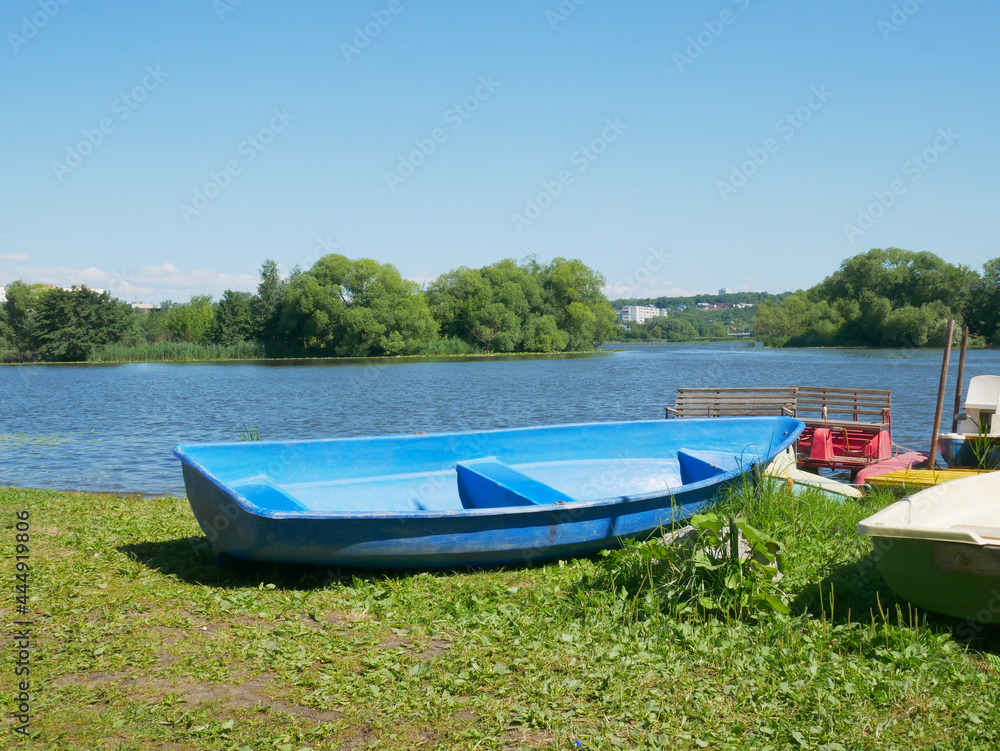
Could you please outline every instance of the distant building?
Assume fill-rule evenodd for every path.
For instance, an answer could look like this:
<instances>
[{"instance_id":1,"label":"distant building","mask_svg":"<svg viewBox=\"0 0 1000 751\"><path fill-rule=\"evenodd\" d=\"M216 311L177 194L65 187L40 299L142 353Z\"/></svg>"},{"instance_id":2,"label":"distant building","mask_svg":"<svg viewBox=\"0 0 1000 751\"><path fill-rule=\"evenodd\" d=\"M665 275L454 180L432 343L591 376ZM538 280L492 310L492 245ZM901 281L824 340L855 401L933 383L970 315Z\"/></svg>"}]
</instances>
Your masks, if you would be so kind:
<instances>
[{"instance_id":1,"label":"distant building","mask_svg":"<svg viewBox=\"0 0 1000 751\"><path fill-rule=\"evenodd\" d=\"M6 296L6 287L0 287L0 304L1 304L5 303L7 299Z\"/></svg>"},{"instance_id":2,"label":"distant building","mask_svg":"<svg viewBox=\"0 0 1000 751\"><path fill-rule=\"evenodd\" d=\"M132 309L147 312L158 310L157 306L151 303L138 302L134 302L130 304Z\"/></svg>"},{"instance_id":3,"label":"distant building","mask_svg":"<svg viewBox=\"0 0 1000 751\"><path fill-rule=\"evenodd\" d=\"M665 317L669 314L667 310L658 308L653 306L626 306L619 311L619 316L623 322L635 322L641 324L648 318L661 317Z\"/></svg>"},{"instance_id":4,"label":"distant building","mask_svg":"<svg viewBox=\"0 0 1000 751\"><path fill-rule=\"evenodd\" d=\"M734 290L733 290L729 288L720 288L718 295L723 296L734 293Z\"/></svg>"}]
</instances>

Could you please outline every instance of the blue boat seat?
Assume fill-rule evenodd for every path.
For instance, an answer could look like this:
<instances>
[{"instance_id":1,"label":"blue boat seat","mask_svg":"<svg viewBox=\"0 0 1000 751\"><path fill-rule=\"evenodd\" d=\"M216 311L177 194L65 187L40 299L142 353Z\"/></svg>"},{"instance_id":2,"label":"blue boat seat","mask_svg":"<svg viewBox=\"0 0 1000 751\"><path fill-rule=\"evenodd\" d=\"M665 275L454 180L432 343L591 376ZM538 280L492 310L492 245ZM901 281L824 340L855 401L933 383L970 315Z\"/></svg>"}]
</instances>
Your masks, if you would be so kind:
<instances>
[{"instance_id":1,"label":"blue boat seat","mask_svg":"<svg viewBox=\"0 0 1000 751\"><path fill-rule=\"evenodd\" d=\"M686 449L679 449L677 455L682 484L688 484L703 481L723 473L735 470L742 470L741 462L733 454Z\"/></svg>"},{"instance_id":2,"label":"blue boat seat","mask_svg":"<svg viewBox=\"0 0 1000 751\"><path fill-rule=\"evenodd\" d=\"M457 463L456 468L459 494L464 508L491 508L575 502L575 500L552 487L529 477L492 457Z\"/></svg>"},{"instance_id":3,"label":"blue boat seat","mask_svg":"<svg viewBox=\"0 0 1000 751\"><path fill-rule=\"evenodd\" d=\"M308 510L295 499L270 483L250 483L243 485L234 485L232 488L252 504L269 512L282 512L303 511Z\"/></svg>"}]
</instances>

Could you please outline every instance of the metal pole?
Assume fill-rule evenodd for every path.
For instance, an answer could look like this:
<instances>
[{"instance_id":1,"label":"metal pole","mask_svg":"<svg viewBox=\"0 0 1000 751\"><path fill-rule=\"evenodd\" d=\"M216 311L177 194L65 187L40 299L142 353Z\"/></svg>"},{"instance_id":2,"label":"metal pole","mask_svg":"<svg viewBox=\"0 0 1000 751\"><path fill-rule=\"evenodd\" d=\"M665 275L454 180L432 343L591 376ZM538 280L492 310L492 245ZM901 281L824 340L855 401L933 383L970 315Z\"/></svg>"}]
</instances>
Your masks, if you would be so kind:
<instances>
[{"instance_id":1,"label":"metal pole","mask_svg":"<svg viewBox=\"0 0 1000 751\"><path fill-rule=\"evenodd\" d=\"M963 386L965 360L969 334L969 330L968 326L963 326L958 369L955 399L951 432L956 434L958 426Z\"/></svg>"},{"instance_id":2,"label":"metal pole","mask_svg":"<svg viewBox=\"0 0 1000 751\"><path fill-rule=\"evenodd\" d=\"M928 468L933 469L936 463L938 439L943 410L951 347L954 330L954 319L949 319L947 326L946 339L944 350L934 422L932 439L928 455Z\"/></svg>"}]
</instances>

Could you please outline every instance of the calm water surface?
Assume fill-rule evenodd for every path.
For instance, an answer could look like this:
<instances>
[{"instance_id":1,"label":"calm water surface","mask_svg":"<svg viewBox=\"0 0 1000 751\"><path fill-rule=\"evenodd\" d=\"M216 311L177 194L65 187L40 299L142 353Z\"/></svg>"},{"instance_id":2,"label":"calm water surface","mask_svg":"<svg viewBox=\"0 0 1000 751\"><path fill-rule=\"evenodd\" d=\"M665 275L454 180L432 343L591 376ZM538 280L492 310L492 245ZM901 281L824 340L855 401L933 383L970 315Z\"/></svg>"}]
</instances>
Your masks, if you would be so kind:
<instances>
[{"instance_id":1,"label":"calm water surface","mask_svg":"<svg viewBox=\"0 0 1000 751\"><path fill-rule=\"evenodd\" d=\"M35 487L183 495L180 465L169 452L176 443L235 440L245 426L257 426L265 439L292 439L480 429L590 421L659 419L679 387L800 385L892 389L895 442L924 450L929 445L941 360L940 351L892 350L773 350L742 345L646 345L596 356L464 359L460 361L373 361L16 366L0 367L0 486ZM969 351L964 382L974 375L1000 374L1000 351ZM950 417L958 353L954 355L945 412Z\"/></svg>"}]
</instances>

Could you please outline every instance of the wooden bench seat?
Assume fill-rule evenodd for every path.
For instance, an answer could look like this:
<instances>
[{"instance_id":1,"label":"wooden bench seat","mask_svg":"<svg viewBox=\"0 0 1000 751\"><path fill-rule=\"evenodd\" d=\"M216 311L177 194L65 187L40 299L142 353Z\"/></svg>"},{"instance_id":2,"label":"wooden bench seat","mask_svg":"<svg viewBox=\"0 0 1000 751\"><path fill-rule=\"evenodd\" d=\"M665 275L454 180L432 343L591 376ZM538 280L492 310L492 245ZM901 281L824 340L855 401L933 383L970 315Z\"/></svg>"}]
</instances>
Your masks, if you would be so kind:
<instances>
[{"instance_id":1,"label":"wooden bench seat","mask_svg":"<svg viewBox=\"0 0 1000 751\"><path fill-rule=\"evenodd\" d=\"M704 417L789 415L802 419L806 426L797 443L797 460L800 466L839 468L855 471L891 456L891 392L887 390L810 387L781 387L737 388L678 388L675 406L666 408L666 417Z\"/></svg>"},{"instance_id":2,"label":"wooden bench seat","mask_svg":"<svg viewBox=\"0 0 1000 751\"><path fill-rule=\"evenodd\" d=\"M675 406L665 408L667 417L697 417L750 416L791 415L794 409L794 390L790 388L766 388L731 389L727 388L699 388L679 389Z\"/></svg>"}]
</instances>

